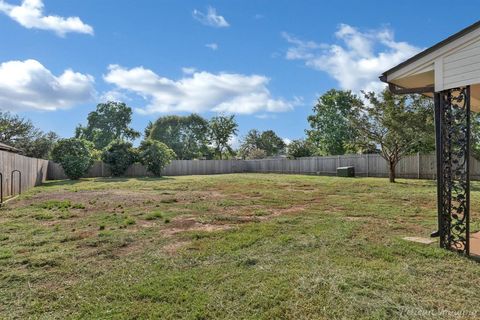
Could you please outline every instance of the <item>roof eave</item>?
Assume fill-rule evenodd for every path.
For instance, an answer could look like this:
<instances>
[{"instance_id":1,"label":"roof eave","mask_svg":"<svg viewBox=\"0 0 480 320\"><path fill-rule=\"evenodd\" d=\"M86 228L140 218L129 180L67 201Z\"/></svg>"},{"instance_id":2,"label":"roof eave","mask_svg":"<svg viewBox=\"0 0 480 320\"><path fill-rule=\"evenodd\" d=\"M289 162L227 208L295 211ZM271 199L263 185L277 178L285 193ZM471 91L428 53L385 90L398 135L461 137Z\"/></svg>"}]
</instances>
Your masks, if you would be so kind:
<instances>
[{"instance_id":1,"label":"roof eave","mask_svg":"<svg viewBox=\"0 0 480 320\"><path fill-rule=\"evenodd\" d=\"M398 70L407 65L412 63L434 51L440 48L472 31L480 27L480 20L476 22L456 33L447 38L424 50L410 58L399 64L382 73L383 74L379 77L382 82L387 82L388 75Z\"/></svg>"}]
</instances>

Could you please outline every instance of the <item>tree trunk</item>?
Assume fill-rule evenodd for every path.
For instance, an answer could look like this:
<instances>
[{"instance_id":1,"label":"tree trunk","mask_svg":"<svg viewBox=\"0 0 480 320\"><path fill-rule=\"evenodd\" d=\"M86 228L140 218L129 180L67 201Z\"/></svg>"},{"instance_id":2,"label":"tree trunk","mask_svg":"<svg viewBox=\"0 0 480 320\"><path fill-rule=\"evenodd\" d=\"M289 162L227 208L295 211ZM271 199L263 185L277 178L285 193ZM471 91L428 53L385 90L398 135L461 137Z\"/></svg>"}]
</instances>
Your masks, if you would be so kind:
<instances>
[{"instance_id":1,"label":"tree trunk","mask_svg":"<svg viewBox=\"0 0 480 320\"><path fill-rule=\"evenodd\" d=\"M395 174L396 162L392 161L389 161L389 182L391 183L395 183Z\"/></svg>"}]
</instances>

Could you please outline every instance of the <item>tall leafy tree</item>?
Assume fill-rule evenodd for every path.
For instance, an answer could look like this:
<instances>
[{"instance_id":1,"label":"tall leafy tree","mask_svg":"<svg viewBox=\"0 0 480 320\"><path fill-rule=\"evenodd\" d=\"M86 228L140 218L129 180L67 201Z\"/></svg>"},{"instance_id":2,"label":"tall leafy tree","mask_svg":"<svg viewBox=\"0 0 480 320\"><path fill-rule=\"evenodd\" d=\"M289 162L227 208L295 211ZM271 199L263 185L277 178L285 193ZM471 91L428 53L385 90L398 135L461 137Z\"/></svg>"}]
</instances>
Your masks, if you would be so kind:
<instances>
[{"instance_id":1,"label":"tall leafy tree","mask_svg":"<svg viewBox=\"0 0 480 320\"><path fill-rule=\"evenodd\" d=\"M430 151L434 148L433 143L434 128L433 125L433 104L426 98L418 96L404 96L394 95L386 90L377 95L372 92L364 94L369 103L363 105L359 105L357 114L350 120L357 130L358 136L357 143L367 145L376 144L380 149L380 153L387 162L389 166L389 178L390 182L395 182L395 168L402 157L410 153L420 151Z\"/></svg>"},{"instance_id":2,"label":"tall leafy tree","mask_svg":"<svg viewBox=\"0 0 480 320\"><path fill-rule=\"evenodd\" d=\"M273 130L269 130L262 132L255 129L251 129L245 136L240 147L239 154L244 158L249 158L248 155L256 150L263 150L266 156L272 156L281 154L285 152L286 144Z\"/></svg>"},{"instance_id":3,"label":"tall leafy tree","mask_svg":"<svg viewBox=\"0 0 480 320\"><path fill-rule=\"evenodd\" d=\"M473 112L470 114L471 130L471 150L472 156L476 158L478 160L480 160L480 113Z\"/></svg>"},{"instance_id":4,"label":"tall leafy tree","mask_svg":"<svg viewBox=\"0 0 480 320\"><path fill-rule=\"evenodd\" d=\"M299 140L294 140L289 143L287 147L287 153L289 158L294 159L304 157L309 157L313 155L314 153L313 147L309 141L301 139L297 139Z\"/></svg>"},{"instance_id":5,"label":"tall leafy tree","mask_svg":"<svg viewBox=\"0 0 480 320\"><path fill-rule=\"evenodd\" d=\"M44 133L40 131L33 140L29 141L25 143L21 143L17 146L22 150L23 150L25 155L30 157L46 159L51 159L51 153L54 147L56 142L58 141L59 137L55 132Z\"/></svg>"},{"instance_id":6,"label":"tall leafy tree","mask_svg":"<svg viewBox=\"0 0 480 320\"><path fill-rule=\"evenodd\" d=\"M249 154L255 150L260 149L259 144L261 133L259 130L255 129L251 129L243 138L240 147L238 151L239 155L243 158L249 158Z\"/></svg>"},{"instance_id":7,"label":"tall leafy tree","mask_svg":"<svg viewBox=\"0 0 480 320\"><path fill-rule=\"evenodd\" d=\"M314 114L309 116L308 119L311 129L307 131L308 140L317 148L317 153L324 155L339 155L351 152L356 152L354 140L356 136L356 130L348 119L355 116L358 109L362 104L362 101L354 94L350 91L346 91L331 89L320 97L313 109Z\"/></svg>"},{"instance_id":8,"label":"tall leafy tree","mask_svg":"<svg viewBox=\"0 0 480 320\"><path fill-rule=\"evenodd\" d=\"M470 117L470 122L471 126L470 128L471 132L470 137L470 148L472 156L478 160L480 160L480 113L475 112L471 112Z\"/></svg>"},{"instance_id":9,"label":"tall leafy tree","mask_svg":"<svg viewBox=\"0 0 480 320\"><path fill-rule=\"evenodd\" d=\"M87 120L88 122L86 126L79 125L76 129L76 138L84 139L93 142L96 149L101 150L115 140L124 140L131 141L141 136L140 133L129 126L132 119L132 109L124 103L118 102L108 102L104 103L98 104L95 111L89 113Z\"/></svg>"},{"instance_id":10,"label":"tall leafy tree","mask_svg":"<svg viewBox=\"0 0 480 320\"><path fill-rule=\"evenodd\" d=\"M196 114L192 114L188 116L163 116L156 120L151 126L147 127L146 132L150 134L147 138L162 142L175 152L178 159L194 159L208 156L210 152L208 146L208 121Z\"/></svg>"},{"instance_id":11,"label":"tall leafy tree","mask_svg":"<svg viewBox=\"0 0 480 320\"><path fill-rule=\"evenodd\" d=\"M58 139L58 135L53 132L46 133L35 127L31 121L17 115L6 112L0 112L0 142L17 148L23 151L23 154L31 157L48 159L55 143Z\"/></svg>"},{"instance_id":12,"label":"tall leafy tree","mask_svg":"<svg viewBox=\"0 0 480 320\"><path fill-rule=\"evenodd\" d=\"M8 144L14 146L24 140L28 140L32 139L35 135L37 130L32 123L32 122L21 117L7 112L0 112L0 142Z\"/></svg>"},{"instance_id":13,"label":"tall leafy tree","mask_svg":"<svg viewBox=\"0 0 480 320\"><path fill-rule=\"evenodd\" d=\"M261 149L253 148L255 149L251 149L247 154L246 153L244 158L247 159L263 159L267 157L267 155L265 151Z\"/></svg>"},{"instance_id":14,"label":"tall leafy tree","mask_svg":"<svg viewBox=\"0 0 480 320\"><path fill-rule=\"evenodd\" d=\"M145 129L144 130L144 137L147 138L150 136L151 131L153 127L153 122L151 121L149 121Z\"/></svg>"},{"instance_id":15,"label":"tall leafy tree","mask_svg":"<svg viewBox=\"0 0 480 320\"><path fill-rule=\"evenodd\" d=\"M211 118L209 122L209 141L214 145L215 154L217 158L222 159L224 153L233 154L232 146L231 148L230 144L230 140L238 133L238 124L235 119L234 115L228 116L223 115L219 115Z\"/></svg>"},{"instance_id":16,"label":"tall leafy tree","mask_svg":"<svg viewBox=\"0 0 480 320\"><path fill-rule=\"evenodd\" d=\"M267 156L270 156L282 154L285 152L286 144L273 130L269 130L262 132L260 136L259 148L263 150L267 153Z\"/></svg>"}]
</instances>

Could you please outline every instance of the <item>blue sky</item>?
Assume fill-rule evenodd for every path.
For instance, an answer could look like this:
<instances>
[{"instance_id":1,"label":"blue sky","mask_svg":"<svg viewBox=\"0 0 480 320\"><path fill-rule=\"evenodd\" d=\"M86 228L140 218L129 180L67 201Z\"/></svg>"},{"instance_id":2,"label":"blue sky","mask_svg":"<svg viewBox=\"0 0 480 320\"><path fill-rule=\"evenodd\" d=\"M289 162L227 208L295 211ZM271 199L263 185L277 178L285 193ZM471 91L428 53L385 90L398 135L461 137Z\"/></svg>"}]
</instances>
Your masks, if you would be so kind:
<instances>
[{"instance_id":1,"label":"blue sky","mask_svg":"<svg viewBox=\"0 0 480 320\"><path fill-rule=\"evenodd\" d=\"M283 138L293 139L303 137L308 124L306 118L310 113L316 97L331 88L350 89L354 91L381 89L376 77L381 72L476 21L479 1L459 1L452 12L451 1L297 1L275 0L236 1L84 0L28 0L24 1L0 0L0 108L24 115L45 131L52 130L64 137L73 135L76 124L85 123L87 114L105 99L123 100L134 109L133 126L142 132L148 122L166 114L185 114L197 112L208 118L219 112L236 113L240 127L240 136L253 128L262 130L273 129Z\"/></svg>"}]
</instances>

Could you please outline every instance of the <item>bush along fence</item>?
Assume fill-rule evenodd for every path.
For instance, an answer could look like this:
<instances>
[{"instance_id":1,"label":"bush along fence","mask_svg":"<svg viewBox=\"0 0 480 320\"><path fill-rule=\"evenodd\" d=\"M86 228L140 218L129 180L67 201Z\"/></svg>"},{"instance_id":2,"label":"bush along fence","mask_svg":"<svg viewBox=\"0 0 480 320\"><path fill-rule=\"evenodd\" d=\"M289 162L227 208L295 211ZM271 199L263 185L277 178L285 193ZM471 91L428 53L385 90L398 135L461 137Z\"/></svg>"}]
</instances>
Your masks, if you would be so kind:
<instances>
[{"instance_id":1,"label":"bush along fence","mask_svg":"<svg viewBox=\"0 0 480 320\"><path fill-rule=\"evenodd\" d=\"M350 155L302 158L293 160L287 159L236 160L175 160L166 167L162 174L166 176L223 174L236 173L274 173L297 174L330 175L336 175L336 168L343 166L353 166L357 176L366 177L388 177L388 164L379 154L366 154L364 155ZM396 169L398 178L435 179L436 170L435 163L435 155L431 154L423 155L417 154L402 158ZM84 177L107 177L111 176L108 166L97 160ZM124 176L133 177L152 176L142 164L134 164L129 167ZM50 162L48 168L48 180L67 179L60 165ZM473 179L480 179L480 160L471 159L471 173Z\"/></svg>"},{"instance_id":2,"label":"bush along fence","mask_svg":"<svg viewBox=\"0 0 480 320\"><path fill-rule=\"evenodd\" d=\"M47 176L49 161L45 160L27 157L6 151L0 151L0 173L3 195L3 200L7 199L8 197L16 195L32 187L39 185L46 180Z\"/></svg>"}]
</instances>

